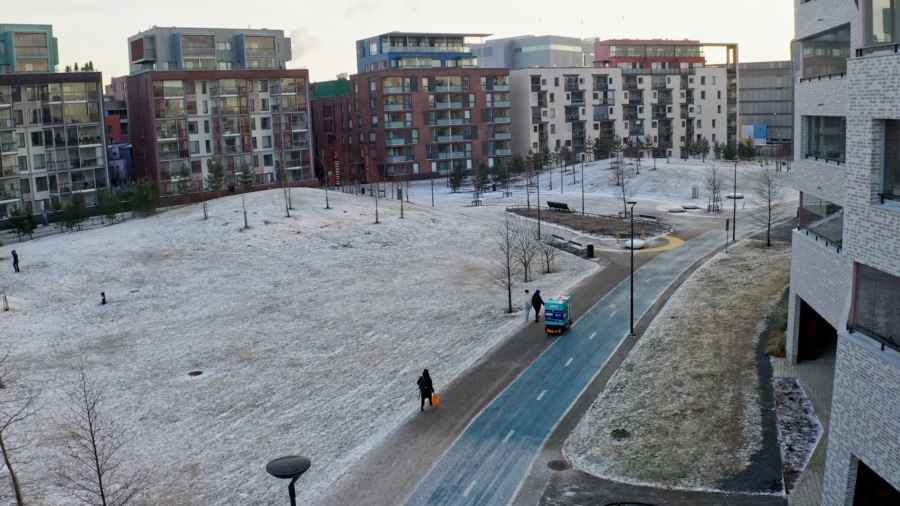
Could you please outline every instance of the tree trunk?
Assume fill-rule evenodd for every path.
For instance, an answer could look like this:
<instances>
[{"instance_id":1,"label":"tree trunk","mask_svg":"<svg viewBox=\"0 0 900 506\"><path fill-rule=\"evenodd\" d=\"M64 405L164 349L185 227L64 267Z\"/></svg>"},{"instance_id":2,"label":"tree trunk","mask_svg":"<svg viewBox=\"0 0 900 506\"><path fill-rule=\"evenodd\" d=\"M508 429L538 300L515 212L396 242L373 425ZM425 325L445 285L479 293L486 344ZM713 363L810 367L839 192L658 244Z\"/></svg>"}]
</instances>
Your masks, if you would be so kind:
<instances>
[{"instance_id":1,"label":"tree trunk","mask_svg":"<svg viewBox=\"0 0 900 506\"><path fill-rule=\"evenodd\" d=\"M23 496L20 489L20 486L17 475L14 470L7 452L5 441L2 432L0 432L0 451L2 451L3 460L8 470L16 500L17 506L24 506L25 504Z\"/></svg>"}]
</instances>

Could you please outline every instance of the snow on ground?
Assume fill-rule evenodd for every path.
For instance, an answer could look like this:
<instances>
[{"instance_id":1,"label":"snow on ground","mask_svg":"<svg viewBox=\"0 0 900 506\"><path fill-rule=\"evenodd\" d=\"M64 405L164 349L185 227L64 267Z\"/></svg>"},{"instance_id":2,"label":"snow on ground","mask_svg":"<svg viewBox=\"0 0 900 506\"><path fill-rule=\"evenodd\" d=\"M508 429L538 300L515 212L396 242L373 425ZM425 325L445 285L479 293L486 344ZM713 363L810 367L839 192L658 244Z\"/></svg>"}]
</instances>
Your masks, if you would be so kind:
<instances>
[{"instance_id":1,"label":"snow on ground","mask_svg":"<svg viewBox=\"0 0 900 506\"><path fill-rule=\"evenodd\" d=\"M641 160L640 173L629 178L629 184L636 189L635 199L675 204L691 202L705 208L709 197L706 183L707 173L714 165L713 161L670 159L669 163L659 158L654 171L652 161ZM512 197L503 197L501 185L496 192L483 193L483 207L470 207L473 199L472 192L450 193L444 178L434 181L434 200L436 208L477 217L489 216L492 207L504 207L510 205L525 205L527 197L524 191L515 187L525 184L523 179L510 184L514 192ZM585 211L597 214L615 213L622 209L620 187L615 186L608 160L584 164ZM786 200L796 199L799 193L792 188L792 172L774 172L774 165L760 166L758 162L739 162L737 168L737 191L746 197L739 205L749 208L761 205L760 197L755 193L754 183L762 172L771 170ZM560 170L545 171L541 176L541 204L548 200L567 203L574 209L582 209L581 165L577 164L575 177L570 172L562 177L563 186L560 190ZM431 206L431 181L411 182L410 201ZM724 194L732 193L734 184L734 163L720 160L715 163L723 179L722 190ZM691 199L693 186L699 187L699 198ZM534 205L537 196L532 194L529 201ZM625 159L626 164L634 163L632 159ZM389 195L392 184L386 183ZM552 191L549 186L552 178Z\"/></svg>"},{"instance_id":2,"label":"snow on ground","mask_svg":"<svg viewBox=\"0 0 900 506\"><path fill-rule=\"evenodd\" d=\"M773 378L776 406L778 437L781 449L786 493L790 493L800 476L824 431L815 413L811 403L797 378Z\"/></svg>"},{"instance_id":3,"label":"snow on ground","mask_svg":"<svg viewBox=\"0 0 900 506\"><path fill-rule=\"evenodd\" d=\"M200 205L98 229L58 235L16 245L23 272L13 275L7 245L0 254L0 289L10 297L12 311L0 314L0 337L16 346L12 362L19 365L24 383L42 388L39 414L7 436L26 441L27 461L17 469L33 504L75 504L71 494L46 471L59 465L58 429L53 420L60 409L62 390L73 383L77 361L82 357L107 391L107 407L135 438L127 448L130 463L143 466L151 484L146 504L285 504L287 482L266 475L265 463L288 454L308 454L314 464L298 485L302 503L310 504L363 454L419 407L416 380L423 368L429 368L438 391L522 322L519 315L504 316L505 293L489 282L489 255L494 247L491 227L475 220L409 204L401 221L398 201L380 200L380 224L375 225L371 198L330 193L331 210L324 210L323 191L294 189L292 218L285 218L281 189L254 193L246 197L252 229L242 231L241 197L227 197L209 202L210 220L203 220ZM563 290L597 268L597 264L567 255L557 256L557 271L523 287ZM100 306L100 291L105 291L109 304Z\"/></svg>"},{"instance_id":4,"label":"snow on ground","mask_svg":"<svg viewBox=\"0 0 900 506\"><path fill-rule=\"evenodd\" d=\"M757 341L767 315L777 303L789 279L789 244L777 244L767 249L764 242L746 240L700 267L669 299L564 445L564 454L576 466L596 476L621 482L679 489L715 489L718 482L744 470L762 442L762 421L756 360Z\"/></svg>"}]
</instances>

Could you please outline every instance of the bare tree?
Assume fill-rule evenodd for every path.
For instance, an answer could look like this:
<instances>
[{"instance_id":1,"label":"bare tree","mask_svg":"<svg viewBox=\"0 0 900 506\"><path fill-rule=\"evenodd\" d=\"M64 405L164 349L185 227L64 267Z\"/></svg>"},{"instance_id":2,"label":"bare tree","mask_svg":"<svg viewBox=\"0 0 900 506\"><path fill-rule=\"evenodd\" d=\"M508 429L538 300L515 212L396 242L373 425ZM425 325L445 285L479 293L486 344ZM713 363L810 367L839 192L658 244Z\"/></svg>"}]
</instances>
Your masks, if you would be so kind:
<instances>
[{"instance_id":1,"label":"bare tree","mask_svg":"<svg viewBox=\"0 0 900 506\"><path fill-rule=\"evenodd\" d=\"M28 419L35 414L38 392L15 384L15 382L8 373L7 364L12 351L8 348L4 348L0 360L0 453L2 453L3 463L9 475L16 506L24 506L25 502L21 489L20 482L14 466L18 463L13 455L22 447L14 445L14 427Z\"/></svg>"},{"instance_id":2,"label":"bare tree","mask_svg":"<svg viewBox=\"0 0 900 506\"><path fill-rule=\"evenodd\" d=\"M504 223L496 229L496 248L493 252L491 258L492 266L491 281L498 286L506 290L508 298L508 313L513 313L512 296L512 289L515 283L514 278L518 272L519 265L516 261L515 254L516 241L513 218L506 214Z\"/></svg>"},{"instance_id":3,"label":"bare tree","mask_svg":"<svg viewBox=\"0 0 900 506\"><path fill-rule=\"evenodd\" d=\"M192 203L192 197L194 190L194 184L192 172L187 167L183 167L180 172L176 180L177 184L178 192L184 196L186 206Z\"/></svg>"},{"instance_id":4,"label":"bare tree","mask_svg":"<svg viewBox=\"0 0 900 506\"><path fill-rule=\"evenodd\" d=\"M773 170L765 170L755 179L753 187L754 191L761 201L764 209L763 213L758 214L751 216L755 221L766 226L767 242L767 246L771 246L771 229L773 222L773 214L776 207L785 200L785 194L782 187L777 183Z\"/></svg>"},{"instance_id":5,"label":"bare tree","mask_svg":"<svg viewBox=\"0 0 900 506\"><path fill-rule=\"evenodd\" d=\"M548 274L553 272L555 266L554 264L557 251L557 248L551 244L546 232L542 235L540 231L537 227L532 227L531 230L533 239L537 245L539 250L543 271L544 274Z\"/></svg>"},{"instance_id":6,"label":"bare tree","mask_svg":"<svg viewBox=\"0 0 900 506\"><path fill-rule=\"evenodd\" d=\"M538 251L538 247L536 243L531 223L524 221L526 220L517 219L513 222L514 244L514 257L522 271L524 282L528 282L533 278L531 266Z\"/></svg>"},{"instance_id":7,"label":"bare tree","mask_svg":"<svg viewBox=\"0 0 900 506\"><path fill-rule=\"evenodd\" d=\"M241 167L241 171L238 176L240 185L242 190L241 194L244 220L245 224L245 229L250 229L248 219L245 200L245 194L248 192L253 191L255 180L255 176L249 164L243 163Z\"/></svg>"},{"instance_id":8,"label":"bare tree","mask_svg":"<svg viewBox=\"0 0 900 506\"><path fill-rule=\"evenodd\" d=\"M709 191L712 205L717 206L721 199L720 195L723 182L723 177L720 173L715 162L712 167L707 169L705 183L706 181L706 189Z\"/></svg>"},{"instance_id":9,"label":"bare tree","mask_svg":"<svg viewBox=\"0 0 900 506\"><path fill-rule=\"evenodd\" d=\"M633 179L635 173L633 167L621 161L611 164L612 173L609 176L609 183L614 186L612 194L623 201L623 209L628 212L627 200L635 196L640 186L638 182Z\"/></svg>"},{"instance_id":10,"label":"bare tree","mask_svg":"<svg viewBox=\"0 0 900 506\"><path fill-rule=\"evenodd\" d=\"M286 184L287 182L287 173L286 169L281 161L277 161L275 165L275 170L277 182L281 184L283 190L285 203L286 213L286 217L290 217L290 206L288 193L289 189Z\"/></svg>"},{"instance_id":11,"label":"bare tree","mask_svg":"<svg viewBox=\"0 0 900 506\"><path fill-rule=\"evenodd\" d=\"M82 361L75 387L66 392L66 410L60 424L66 442L63 454L68 463L57 471L58 475L74 487L74 494L81 502L94 506L125 506L145 489L145 483L139 472L128 473L123 467L124 456L121 450L132 440L127 433L105 409L103 389L90 377Z\"/></svg>"}]
</instances>

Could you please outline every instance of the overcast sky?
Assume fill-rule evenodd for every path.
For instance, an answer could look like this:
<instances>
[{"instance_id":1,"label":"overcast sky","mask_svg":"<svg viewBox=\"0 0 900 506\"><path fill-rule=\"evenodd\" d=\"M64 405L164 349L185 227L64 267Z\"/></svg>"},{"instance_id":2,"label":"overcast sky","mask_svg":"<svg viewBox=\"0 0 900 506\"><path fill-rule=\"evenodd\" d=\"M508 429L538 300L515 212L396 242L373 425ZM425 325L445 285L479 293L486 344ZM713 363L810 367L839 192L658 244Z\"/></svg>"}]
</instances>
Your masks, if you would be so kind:
<instances>
[{"instance_id":1,"label":"overcast sky","mask_svg":"<svg viewBox=\"0 0 900 506\"><path fill-rule=\"evenodd\" d=\"M418 0L330 0L313 2L302 0L156 0L149 2L93 0L5 0L3 23L52 24L59 42L61 71L68 64L93 61L95 69L103 71L104 81L128 73L127 38L154 25L169 26L282 29L292 38L293 58L288 67L308 67L312 81L330 80L340 72L355 73L355 40L395 30L408 31L491 33L498 37L553 34L578 37L698 39L702 41L739 43L739 61L787 60L793 31L793 3L785 0L756 0L750 3L731 0L570 0L563 2L543 0L449 0L445 2Z\"/></svg>"}]
</instances>

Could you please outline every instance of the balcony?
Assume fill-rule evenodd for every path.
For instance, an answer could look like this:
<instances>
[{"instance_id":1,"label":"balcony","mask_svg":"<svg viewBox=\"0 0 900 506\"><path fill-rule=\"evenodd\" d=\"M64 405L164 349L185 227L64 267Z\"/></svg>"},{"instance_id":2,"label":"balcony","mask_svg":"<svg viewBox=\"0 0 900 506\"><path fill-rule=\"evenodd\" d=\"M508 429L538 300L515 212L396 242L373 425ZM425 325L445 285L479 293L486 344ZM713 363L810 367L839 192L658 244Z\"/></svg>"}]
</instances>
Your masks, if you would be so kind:
<instances>
[{"instance_id":1,"label":"balcony","mask_svg":"<svg viewBox=\"0 0 900 506\"><path fill-rule=\"evenodd\" d=\"M14 201L18 201L20 198L20 193L18 188L12 188L10 189L6 189L0 190L0 202Z\"/></svg>"},{"instance_id":2,"label":"balcony","mask_svg":"<svg viewBox=\"0 0 900 506\"><path fill-rule=\"evenodd\" d=\"M547 106L547 101L545 100L541 100L539 99L537 103L537 107L542 108L546 108Z\"/></svg>"},{"instance_id":3,"label":"balcony","mask_svg":"<svg viewBox=\"0 0 900 506\"><path fill-rule=\"evenodd\" d=\"M508 116L496 116L494 117L488 117L487 120L488 123L510 123L512 119Z\"/></svg>"},{"instance_id":4,"label":"balcony","mask_svg":"<svg viewBox=\"0 0 900 506\"><path fill-rule=\"evenodd\" d=\"M250 57L275 57L277 52L273 49L261 49L245 48L245 56Z\"/></svg>"},{"instance_id":5,"label":"balcony","mask_svg":"<svg viewBox=\"0 0 900 506\"><path fill-rule=\"evenodd\" d=\"M637 113L625 113L624 115L624 119L627 120L634 120L638 119L638 117Z\"/></svg>"},{"instance_id":6,"label":"balcony","mask_svg":"<svg viewBox=\"0 0 900 506\"><path fill-rule=\"evenodd\" d=\"M605 82L603 83L594 82L593 87L593 91L607 91L609 88L609 84Z\"/></svg>"},{"instance_id":7,"label":"balcony","mask_svg":"<svg viewBox=\"0 0 900 506\"><path fill-rule=\"evenodd\" d=\"M438 153L438 159L444 159L463 158L471 156L470 152L468 153L464 151L461 152L457 151L455 152L450 152Z\"/></svg>"},{"instance_id":8,"label":"balcony","mask_svg":"<svg viewBox=\"0 0 900 506\"><path fill-rule=\"evenodd\" d=\"M544 140L548 139L549 134L545 131L541 131L540 133L539 131L539 140Z\"/></svg>"},{"instance_id":9,"label":"balcony","mask_svg":"<svg viewBox=\"0 0 900 506\"><path fill-rule=\"evenodd\" d=\"M511 155L512 153L511 148L501 148L497 149L488 149L482 154L487 155L500 156Z\"/></svg>"},{"instance_id":10,"label":"balcony","mask_svg":"<svg viewBox=\"0 0 900 506\"><path fill-rule=\"evenodd\" d=\"M541 85L537 84L532 84L531 87L531 91L534 92L540 92L541 90Z\"/></svg>"},{"instance_id":11,"label":"balcony","mask_svg":"<svg viewBox=\"0 0 900 506\"><path fill-rule=\"evenodd\" d=\"M831 153L808 153L804 154L804 159L810 159L815 161L834 164L839 166L840 165L846 163L844 159L842 154L835 152Z\"/></svg>"},{"instance_id":12,"label":"balcony","mask_svg":"<svg viewBox=\"0 0 900 506\"><path fill-rule=\"evenodd\" d=\"M445 46L441 47L437 46L382 46L382 53L471 53L471 48L466 46Z\"/></svg>"},{"instance_id":13,"label":"balcony","mask_svg":"<svg viewBox=\"0 0 900 506\"><path fill-rule=\"evenodd\" d=\"M673 101L671 96L665 97L661 96L656 100L655 104L671 105Z\"/></svg>"},{"instance_id":14,"label":"balcony","mask_svg":"<svg viewBox=\"0 0 900 506\"><path fill-rule=\"evenodd\" d=\"M183 57L197 57L201 56L210 57L215 57L216 51L215 47L188 47L182 46L181 53Z\"/></svg>"},{"instance_id":15,"label":"balcony","mask_svg":"<svg viewBox=\"0 0 900 506\"><path fill-rule=\"evenodd\" d=\"M509 91L510 88L509 84L494 84L492 89L495 91Z\"/></svg>"},{"instance_id":16,"label":"balcony","mask_svg":"<svg viewBox=\"0 0 900 506\"><path fill-rule=\"evenodd\" d=\"M436 125L458 125L469 124L472 120L465 118L452 118L448 119L436 119L434 123ZM410 123L406 126L412 126L412 122L408 122Z\"/></svg>"},{"instance_id":17,"label":"balcony","mask_svg":"<svg viewBox=\"0 0 900 506\"><path fill-rule=\"evenodd\" d=\"M609 114L607 113L602 113L598 114L596 112L593 116L593 121L602 121L609 120Z\"/></svg>"},{"instance_id":18,"label":"balcony","mask_svg":"<svg viewBox=\"0 0 900 506\"><path fill-rule=\"evenodd\" d=\"M403 93L410 93L411 91L410 86L389 86L381 88L384 94Z\"/></svg>"},{"instance_id":19,"label":"balcony","mask_svg":"<svg viewBox=\"0 0 900 506\"><path fill-rule=\"evenodd\" d=\"M586 133L584 130L573 130L572 133L572 137L575 138L584 138Z\"/></svg>"},{"instance_id":20,"label":"balcony","mask_svg":"<svg viewBox=\"0 0 900 506\"><path fill-rule=\"evenodd\" d=\"M630 97L628 103L631 105L642 105L643 103L643 97Z\"/></svg>"},{"instance_id":21,"label":"balcony","mask_svg":"<svg viewBox=\"0 0 900 506\"><path fill-rule=\"evenodd\" d=\"M401 104L384 104L383 110L387 111L406 110L411 110L412 108L411 104L407 103Z\"/></svg>"},{"instance_id":22,"label":"balcony","mask_svg":"<svg viewBox=\"0 0 900 506\"><path fill-rule=\"evenodd\" d=\"M565 86L565 90L568 91L580 91L578 83L577 82L575 83L567 83Z\"/></svg>"},{"instance_id":23,"label":"balcony","mask_svg":"<svg viewBox=\"0 0 900 506\"><path fill-rule=\"evenodd\" d=\"M437 102L433 104L432 103L431 108L434 109L445 109L462 108L463 106L462 102Z\"/></svg>"},{"instance_id":24,"label":"balcony","mask_svg":"<svg viewBox=\"0 0 900 506\"><path fill-rule=\"evenodd\" d=\"M613 98L600 98L602 99L598 99L597 105L607 105L611 106L615 105L615 99Z\"/></svg>"},{"instance_id":25,"label":"balcony","mask_svg":"<svg viewBox=\"0 0 900 506\"><path fill-rule=\"evenodd\" d=\"M510 105L510 101L506 100L499 100L501 101L496 101L488 102L485 107L492 108L509 107Z\"/></svg>"},{"instance_id":26,"label":"balcony","mask_svg":"<svg viewBox=\"0 0 900 506\"><path fill-rule=\"evenodd\" d=\"M639 88L637 82L626 82L624 85L624 89L627 90L638 90Z\"/></svg>"},{"instance_id":27,"label":"balcony","mask_svg":"<svg viewBox=\"0 0 900 506\"><path fill-rule=\"evenodd\" d=\"M385 145L388 146L398 146L403 145L412 144L412 141L408 141L404 138L395 138L393 139L386 139L385 141Z\"/></svg>"},{"instance_id":28,"label":"balcony","mask_svg":"<svg viewBox=\"0 0 900 506\"><path fill-rule=\"evenodd\" d=\"M414 161L415 160L413 156L401 155L396 156L387 156L385 160L389 163L406 162Z\"/></svg>"},{"instance_id":29,"label":"balcony","mask_svg":"<svg viewBox=\"0 0 900 506\"><path fill-rule=\"evenodd\" d=\"M461 141L466 140L464 135L439 135L432 138L433 142L450 142Z\"/></svg>"},{"instance_id":30,"label":"balcony","mask_svg":"<svg viewBox=\"0 0 900 506\"><path fill-rule=\"evenodd\" d=\"M685 111L681 111L680 116L681 119L688 119L690 118L689 113Z\"/></svg>"},{"instance_id":31,"label":"balcony","mask_svg":"<svg viewBox=\"0 0 900 506\"><path fill-rule=\"evenodd\" d=\"M468 91L470 86L466 85L436 85L434 89L428 91L449 92L453 92Z\"/></svg>"},{"instance_id":32,"label":"balcony","mask_svg":"<svg viewBox=\"0 0 900 506\"><path fill-rule=\"evenodd\" d=\"M654 119L667 119L667 113L664 111L654 111L652 117Z\"/></svg>"},{"instance_id":33,"label":"balcony","mask_svg":"<svg viewBox=\"0 0 900 506\"><path fill-rule=\"evenodd\" d=\"M572 99L571 101L571 105L576 106L584 106L585 104L585 100L583 99Z\"/></svg>"},{"instance_id":34,"label":"balcony","mask_svg":"<svg viewBox=\"0 0 900 506\"><path fill-rule=\"evenodd\" d=\"M580 115L576 114L567 114L565 117L566 122L575 122L579 121Z\"/></svg>"},{"instance_id":35,"label":"balcony","mask_svg":"<svg viewBox=\"0 0 900 506\"><path fill-rule=\"evenodd\" d=\"M651 89L654 90L663 90L667 89L668 84L664 83L652 83L651 85Z\"/></svg>"},{"instance_id":36,"label":"balcony","mask_svg":"<svg viewBox=\"0 0 900 506\"><path fill-rule=\"evenodd\" d=\"M397 128L403 128L412 126L412 121L388 121L384 123L384 128L390 129Z\"/></svg>"},{"instance_id":37,"label":"balcony","mask_svg":"<svg viewBox=\"0 0 900 506\"><path fill-rule=\"evenodd\" d=\"M489 138L494 139L510 139L511 137L511 133L509 132L496 132L492 133L489 133Z\"/></svg>"},{"instance_id":38,"label":"balcony","mask_svg":"<svg viewBox=\"0 0 900 506\"><path fill-rule=\"evenodd\" d=\"M18 143L16 142L8 142L0 144L0 152L2 152L6 153L18 151Z\"/></svg>"}]
</instances>

